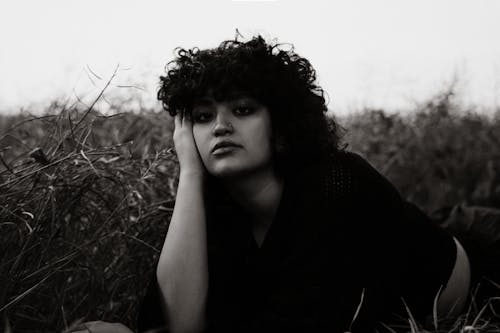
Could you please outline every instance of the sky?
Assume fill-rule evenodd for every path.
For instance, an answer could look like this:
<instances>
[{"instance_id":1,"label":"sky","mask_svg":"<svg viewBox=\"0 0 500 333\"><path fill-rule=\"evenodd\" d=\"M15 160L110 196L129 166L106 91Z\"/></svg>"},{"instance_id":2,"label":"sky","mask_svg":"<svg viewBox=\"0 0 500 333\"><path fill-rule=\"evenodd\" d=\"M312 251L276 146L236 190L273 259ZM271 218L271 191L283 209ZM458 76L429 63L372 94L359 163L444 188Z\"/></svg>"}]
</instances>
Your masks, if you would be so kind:
<instances>
[{"instance_id":1,"label":"sky","mask_svg":"<svg viewBox=\"0 0 500 333\"><path fill-rule=\"evenodd\" d=\"M405 110L437 93L452 82L456 82L457 93L463 103L491 109L500 107L500 0L494 0L307 0L275 0L271 1L241 0L144 0L140 1L88 0L0 0L0 113L10 113L25 109L34 110L56 99L90 104L118 68L116 75L106 89L104 105L119 105L124 98L132 108L144 106L161 109L155 98L159 75L163 74L165 64L172 59L174 47L216 47L221 41L234 38L237 29L247 39L259 33L269 40L293 44L296 52L310 60L317 72L319 83L328 94L330 109L338 113L345 113L365 107Z\"/></svg>"}]
</instances>

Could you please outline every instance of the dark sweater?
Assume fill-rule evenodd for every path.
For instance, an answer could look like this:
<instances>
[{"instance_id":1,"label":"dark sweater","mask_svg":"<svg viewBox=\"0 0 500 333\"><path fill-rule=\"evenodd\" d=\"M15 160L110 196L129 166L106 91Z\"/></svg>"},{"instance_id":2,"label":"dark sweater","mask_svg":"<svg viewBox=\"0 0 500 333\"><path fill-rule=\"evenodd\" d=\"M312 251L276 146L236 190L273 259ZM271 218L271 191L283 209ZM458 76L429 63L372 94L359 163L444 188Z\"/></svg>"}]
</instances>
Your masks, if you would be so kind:
<instances>
[{"instance_id":1,"label":"dark sweater","mask_svg":"<svg viewBox=\"0 0 500 333\"><path fill-rule=\"evenodd\" d=\"M285 178L285 188L276 216L260 249L256 244L247 215L226 197L212 199L207 206L207 232L209 267L209 288L207 304L208 332L342 332L349 331L358 332L373 331L381 323L396 324L399 316L408 318L402 298L416 319L421 320L432 312L433 300L440 287L448 282L456 257L456 248L452 237L437 226L415 206L404 201L394 187L362 158L353 153L341 152L303 169L293 177ZM139 318L139 329L145 330L163 323L156 280L153 278ZM356 320L351 323L363 295L363 301Z\"/></svg>"}]
</instances>

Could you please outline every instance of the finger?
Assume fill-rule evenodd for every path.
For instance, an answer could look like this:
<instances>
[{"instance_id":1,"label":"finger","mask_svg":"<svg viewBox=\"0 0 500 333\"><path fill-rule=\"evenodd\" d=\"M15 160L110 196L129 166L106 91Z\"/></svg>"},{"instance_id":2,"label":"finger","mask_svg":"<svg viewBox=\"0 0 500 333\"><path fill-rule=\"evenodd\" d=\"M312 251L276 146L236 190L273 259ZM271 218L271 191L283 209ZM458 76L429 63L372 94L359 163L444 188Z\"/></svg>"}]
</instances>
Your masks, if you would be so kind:
<instances>
[{"instance_id":1,"label":"finger","mask_svg":"<svg viewBox=\"0 0 500 333\"><path fill-rule=\"evenodd\" d=\"M178 111L174 118L174 122L175 128L180 128L181 126L181 113L179 112Z\"/></svg>"},{"instance_id":2,"label":"finger","mask_svg":"<svg viewBox=\"0 0 500 333\"><path fill-rule=\"evenodd\" d=\"M184 125L189 126L193 125L192 124L191 113L189 111L185 111L184 118Z\"/></svg>"},{"instance_id":3,"label":"finger","mask_svg":"<svg viewBox=\"0 0 500 333\"><path fill-rule=\"evenodd\" d=\"M186 111L183 109L181 113L181 122L182 126L185 126L186 120Z\"/></svg>"}]
</instances>

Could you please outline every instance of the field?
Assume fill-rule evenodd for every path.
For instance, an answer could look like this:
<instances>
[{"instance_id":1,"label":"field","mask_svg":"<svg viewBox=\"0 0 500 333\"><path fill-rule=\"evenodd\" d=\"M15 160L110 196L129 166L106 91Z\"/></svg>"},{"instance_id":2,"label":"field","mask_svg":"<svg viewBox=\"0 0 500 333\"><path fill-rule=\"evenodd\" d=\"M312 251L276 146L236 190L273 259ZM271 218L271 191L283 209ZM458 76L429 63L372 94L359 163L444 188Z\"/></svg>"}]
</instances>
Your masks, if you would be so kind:
<instances>
[{"instance_id":1,"label":"field","mask_svg":"<svg viewBox=\"0 0 500 333\"><path fill-rule=\"evenodd\" d=\"M36 118L28 115L0 116L0 226L2 235L0 249L0 311L3 330L8 333L10 327L16 332L60 332L76 321L98 320L119 321L134 328L136 311L159 253L172 211L178 171L176 156L167 152L171 145L172 123L167 113L144 110L140 113L126 112L112 116L104 116L95 110L55 103ZM382 110L362 110L348 117L335 119L344 127L343 139L349 148L365 157L395 184L405 198L415 203L430 215L437 217L456 205L476 205L500 208L500 113L472 112L455 103L453 92L446 91L415 107L415 111L405 116L387 113ZM434 331L445 332L470 330L483 326L482 331L499 331L500 319L491 306L496 299L491 298L482 311L482 304L472 304L467 315L452 324L443 324Z\"/></svg>"}]
</instances>

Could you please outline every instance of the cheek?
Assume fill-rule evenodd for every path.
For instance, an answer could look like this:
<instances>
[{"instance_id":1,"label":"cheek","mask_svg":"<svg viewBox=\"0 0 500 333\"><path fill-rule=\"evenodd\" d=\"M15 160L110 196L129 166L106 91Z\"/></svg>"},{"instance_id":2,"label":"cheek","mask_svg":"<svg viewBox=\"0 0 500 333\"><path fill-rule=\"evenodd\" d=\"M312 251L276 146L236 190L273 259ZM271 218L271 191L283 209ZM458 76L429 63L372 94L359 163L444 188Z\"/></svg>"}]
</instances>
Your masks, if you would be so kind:
<instances>
[{"instance_id":1,"label":"cheek","mask_svg":"<svg viewBox=\"0 0 500 333\"><path fill-rule=\"evenodd\" d=\"M272 150L273 152L271 138L272 137L270 128L267 124L266 126L259 126L254 132L254 133L258 134L254 136L254 145L256 149L257 149L268 158L272 155Z\"/></svg>"},{"instance_id":2,"label":"cheek","mask_svg":"<svg viewBox=\"0 0 500 333\"><path fill-rule=\"evenodd\" d=\"M193 135L196 147L202 158L204 158L208 151L208 141L205 134L203 130L196 127L193 127Z\"/></svg>"},{"instance_id":3,"label":"cheek","mask_svg":"<svg viewBox=\"0 0 500 333\"><path fill-rule=\"evenodd\" d=\"M264 127L264 130L262 130L263 142L268 149L268 150L272 150L272 129L271 124L269 119Z\"/></svg>"}]
</instances>

